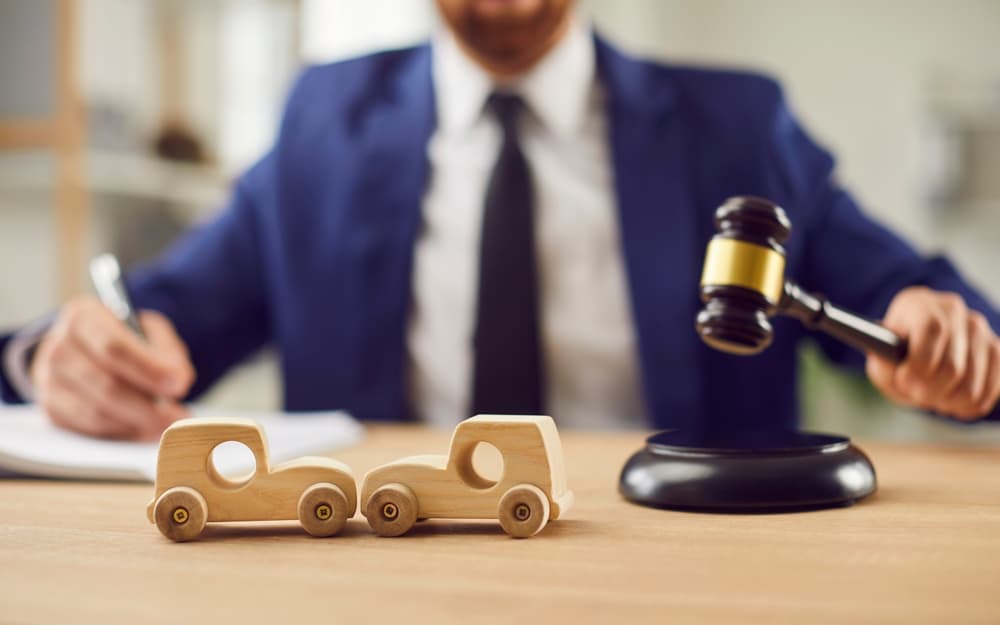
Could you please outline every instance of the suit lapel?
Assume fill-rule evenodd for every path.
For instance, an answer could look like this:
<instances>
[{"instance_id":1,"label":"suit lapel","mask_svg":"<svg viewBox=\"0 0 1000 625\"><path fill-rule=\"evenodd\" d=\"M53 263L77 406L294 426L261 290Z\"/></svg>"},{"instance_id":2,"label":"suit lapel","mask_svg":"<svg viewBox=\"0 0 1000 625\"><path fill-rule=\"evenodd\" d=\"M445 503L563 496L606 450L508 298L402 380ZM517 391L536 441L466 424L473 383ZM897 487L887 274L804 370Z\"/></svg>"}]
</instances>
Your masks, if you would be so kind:
<instances>
[{"instance_id":1,"label":"suit lapel","mask_svg":"<svg viewBox=\"0 0 1000 625\"><path fill-rule=\"evenodd\" d=\"M436 124L429 46L421 46L405 59L405 63L387 84L380 84L363 114L364 139L358 157L364 164L354 198L358 232L363 234L365 251L360 259L365 277L357 306L366 313L355 396L366 398L365 412L377 418L396 419L409 417L405 378L407 318L410 306L414 246L421 222L422 201L428 179L427 147Z\"/></svg>"},{"instance_id":2,"label":"suit lapel","mask_svg":"<svg viewBox=\"0 0 1000 625\"><path fill-rule=\"evenodd\" d=\"M610 139L623 250L638 344L646 405L655 427L690 428L698 422L701 365L691 359L701 352L693 325L698 303L698 278L701 253L687 168L685 131L679 115L672 114L676 103L672 85L666 77L653 74L664 70L625 57L597 38L598 67L607 95Z\"/></svg>"}]
</instances>

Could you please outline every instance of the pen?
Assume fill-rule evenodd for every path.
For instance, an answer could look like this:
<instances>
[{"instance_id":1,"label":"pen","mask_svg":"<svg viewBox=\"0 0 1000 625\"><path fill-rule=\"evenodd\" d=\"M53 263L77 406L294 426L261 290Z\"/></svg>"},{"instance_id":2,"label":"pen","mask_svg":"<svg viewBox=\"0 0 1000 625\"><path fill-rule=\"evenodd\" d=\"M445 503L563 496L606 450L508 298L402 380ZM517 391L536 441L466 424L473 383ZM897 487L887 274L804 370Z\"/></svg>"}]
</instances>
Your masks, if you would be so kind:
<instances>
[{"instance_id":1,"label":"pen","mask_svg":"<svg viewBox=\"0 0 1000 625\"><path fill-rule=\"evenodd\" d=\"M100 299L111 311L118 318L140 337L146 339L145 335L141 328L133 306L125 288L119 262L114 255L107 253L94 258L89 265L91 278Z\"/></svg>"}]
</instances>

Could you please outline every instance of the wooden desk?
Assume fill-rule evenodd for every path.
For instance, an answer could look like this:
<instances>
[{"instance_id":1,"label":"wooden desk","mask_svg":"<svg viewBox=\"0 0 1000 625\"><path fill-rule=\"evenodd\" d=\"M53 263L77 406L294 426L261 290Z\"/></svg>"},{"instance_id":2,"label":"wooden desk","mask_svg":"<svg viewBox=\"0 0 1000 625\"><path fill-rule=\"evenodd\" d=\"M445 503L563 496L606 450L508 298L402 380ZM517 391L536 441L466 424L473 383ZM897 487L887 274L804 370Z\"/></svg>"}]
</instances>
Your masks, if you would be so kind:
<instances>
[{"instance_id":1,"label":"wooden desk","mask_svg":"<svg viewBox=\"0 0 1000 625\"><path fill-rule=\"evenodd\" d=\"M175 544L166 541L143 517L151 486L0 480L0 623L252 623L439 622L471 621L532 624L565 621L605 623L875 623L1000 624L1000 450L864 444L879 471L880 491L854 508L796 514L728 516L656 511L627 504L615 493L619 467L640 442L638 435L563 433L569 476L578 501L566 519L551 524L537 537L519 541L506 537L495 523L426 522L401 539L376 538L360 516L349 522L344 534L330 539L311 539L295 524L275 526L209 526L201 543ZM360 475L374 465L408 453L445 451L449 433L399 427L373 429L363 446L338 454Z\"/></svg>"}]
</instances>

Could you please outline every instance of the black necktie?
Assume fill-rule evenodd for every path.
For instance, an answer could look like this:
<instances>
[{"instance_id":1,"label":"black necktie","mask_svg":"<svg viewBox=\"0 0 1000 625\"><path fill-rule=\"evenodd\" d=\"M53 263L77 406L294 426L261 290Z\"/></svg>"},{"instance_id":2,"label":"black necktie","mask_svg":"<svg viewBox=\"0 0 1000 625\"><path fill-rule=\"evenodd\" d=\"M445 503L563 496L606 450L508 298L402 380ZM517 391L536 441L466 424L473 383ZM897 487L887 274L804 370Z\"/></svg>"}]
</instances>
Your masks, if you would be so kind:
<instances>
[{"instance_id":1,"label":"black necktie","mask_svg":"<svg viewBox=\"0 0 1000 625\"><path fill-rule=\"evenodd\" d=\"M476 325L474 339L474 373L472 393L472 414L544 414L544 385L539 320L539 302L535 252L534 192L528 164L520 148L517 133L518 119L524 107L519 96L495 94L490 97L489 107L500 123L503 133L502 146L488 185L482 225Z\"/></svg>"}]
</instances>

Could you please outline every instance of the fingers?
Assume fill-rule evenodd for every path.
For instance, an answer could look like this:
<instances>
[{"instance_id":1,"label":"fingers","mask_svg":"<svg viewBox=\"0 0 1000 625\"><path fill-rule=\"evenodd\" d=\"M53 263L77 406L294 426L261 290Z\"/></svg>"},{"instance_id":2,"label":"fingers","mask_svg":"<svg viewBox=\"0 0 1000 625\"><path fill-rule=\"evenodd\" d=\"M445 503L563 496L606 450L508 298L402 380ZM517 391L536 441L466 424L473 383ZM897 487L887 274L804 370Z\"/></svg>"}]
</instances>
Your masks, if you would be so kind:
<instances>
[{"instance_id":1,"label":"fingers","mask_svg":"<svg viewBox=\"0 0 1000 625\"><path fill-rule=\"evenodd\" d=\"M933 395L947 395L964 382L969 361L970 345L969 337L970 313L961 297L953 294L946 294L941 304L945 316L944 323L947 338L941 341L946 344L942 351L942 357L937 367L932 369L931 383L927 385Z\"/></svg>"},{"instance_id":2,"label":"fingers","mask_svg":"<svg viewBox=\"0 0 1000 625\"><path fill-rule=\"evenodd\" d=\"M139 392L121 382L113 376L94 367L79 353L62 356L62 365L51 372L43 391L39 395L39 403L56 425L88 435L106 438L151 440L156 438L170 423L186 414L182 407L172 402L167 403Z\"/></svg>"},{"instance_id":3,"label":"fingers","mask_svg":"<svg viewBox=\"0 0 1000 625\"><path fill-rule=\"evenodd\" d=\"M866 372L873 385L889 399L895 403L903 405L913 405L907 396L896 388L895 384L897 365L871 352L866 359Z\"/></svg>"},{"instance_id":4,"label":"fingers","mask_svg":"<svg viewBox=\"0 0 1000 625\"><path fill-rule=\"evenodd\" d=\"M30 374L40 405L57 425L92 436L137 439L155 439L170 423L187 415L184 408L161 392L160 379L165 371L171 378L175 396L185 393L193 381L194 372L187 355L187 350L166 318L156 313L141 314L140 319L151 338L148 344L133 335L94 298L82 298L69 304L43 339L31 364ZM139 340L139 346L132 345L125 339ZM119 329L126 332L125 338L118 335Z\"/></svg>"},{"instance_id":5,"label":"fingers","mask_svg":"<svg viewBox=\"0 0 1000 625\"><path fill-rule=\"evenodd\" d=\"M989 327L982 315L977 314L970 316L968 323L969 349L967 355L967 367L969 375L964 376L960 384L956 385L945 398L944 403L950 406L952 415L963 420L973 419L988 411L980 408L985 396L988 377L990 373L991 345Z\"/></svg>"},{"instance_id":6,"label":"fingers","mask_svg":"<svg viewBox=\"0 0 1000 625\"><path fill-rule=\"evenodd\" d=\"M886 326L907 338L909 345L908 355L904 362L896 365L873 355L868 358L866 370L874 385L893 402L943 413L965 420L980 418L991 411L1000 393L1000 373L998 367L1000 343L983 315L967 308L963 300L955 294L935 292L924 288L912 288L900 292L892 302L884 322Z\"/></svg>"},{"instance_id":7,"label":"fingers","mask_svg":"<svg viewBox=\"0 0 1000 625\"><path fill-rule=\"evenodd\" d=\"M994 337L989 353L989 367L983 392L979 398L976 406L980 415L988 414L994 410L1000 401L1000 341Z\"/></svg>"},{"instance_id":8,"label":"fingers","mask_svg":"<svg viewBox=\"0 0 1000 625\"><path fill-rule=\"evenodd\" d=\"M54 424L65 429L92 436L104 438L125 439L131 438L132 431L123 424L104 420L100 416L94 407L81 402L78 397L66 387L56 386L48 391L39 398L39 402Z\"/></svg>"},{"instance_id":9,"label":"fingers","mask_svg":"<svg viewBox=\"0 0 1000 625\"><path fill-rule=\"evenodd\" d=\"M171 397L181 397L191 382L186 378L187 372L180 359L162 354L131 331L98 301L91 298L85 298L69 305L57 324L57 330L66 333L71 340L77 341L102 368L111 372L136 387L152 395L163 395Z\"/></svg>"},{"instance_id":10,"label":"fingers","mask_svg":"<svg viewBox=\"0 0 1000 625\"><path fill-rule=\"evenodd\" d=\"M918 297L909 301L910 305L897 308L898 312L893 324L901 327L909 341L909 356L897 370L895 384L896 389L906 389L906 394L916 406L931 409L940 397L949 393L963 380L967 363L968 341L967 309L961 298L953 294L936 293L927 290L918 292Z\"/></svg>"},{"instance_id":11,"label":"fingers","mask_svg":"<svg viewBox=\"0 0 1000 625\"><path fill-rule=\"evenodd\" d=\"M191 363L187 347L177 334L173 325L165 316L155 311L140 311L138 317L149 343L155 351L164 357L173 361L174 370L173 374L177 381L175 387L178 392L175 396L181 396L187 393L195 379L195 373Z\"/></svg>"},{"instance_id":12,"label":"fingers","mask_svg":"<svg viewBox=\"0 0 1000 625\"><path fill-rule=\"evenodd\" d=\"M123 382L115 376L92 365L82 354L77 353L70 356L54 374L57 383L79 400L78 404L90 407L82 424L87 434L149 440L155 438L169 425L185 412L175 402L165 401L141 392Z\"/></svg>"}]
</instances>

